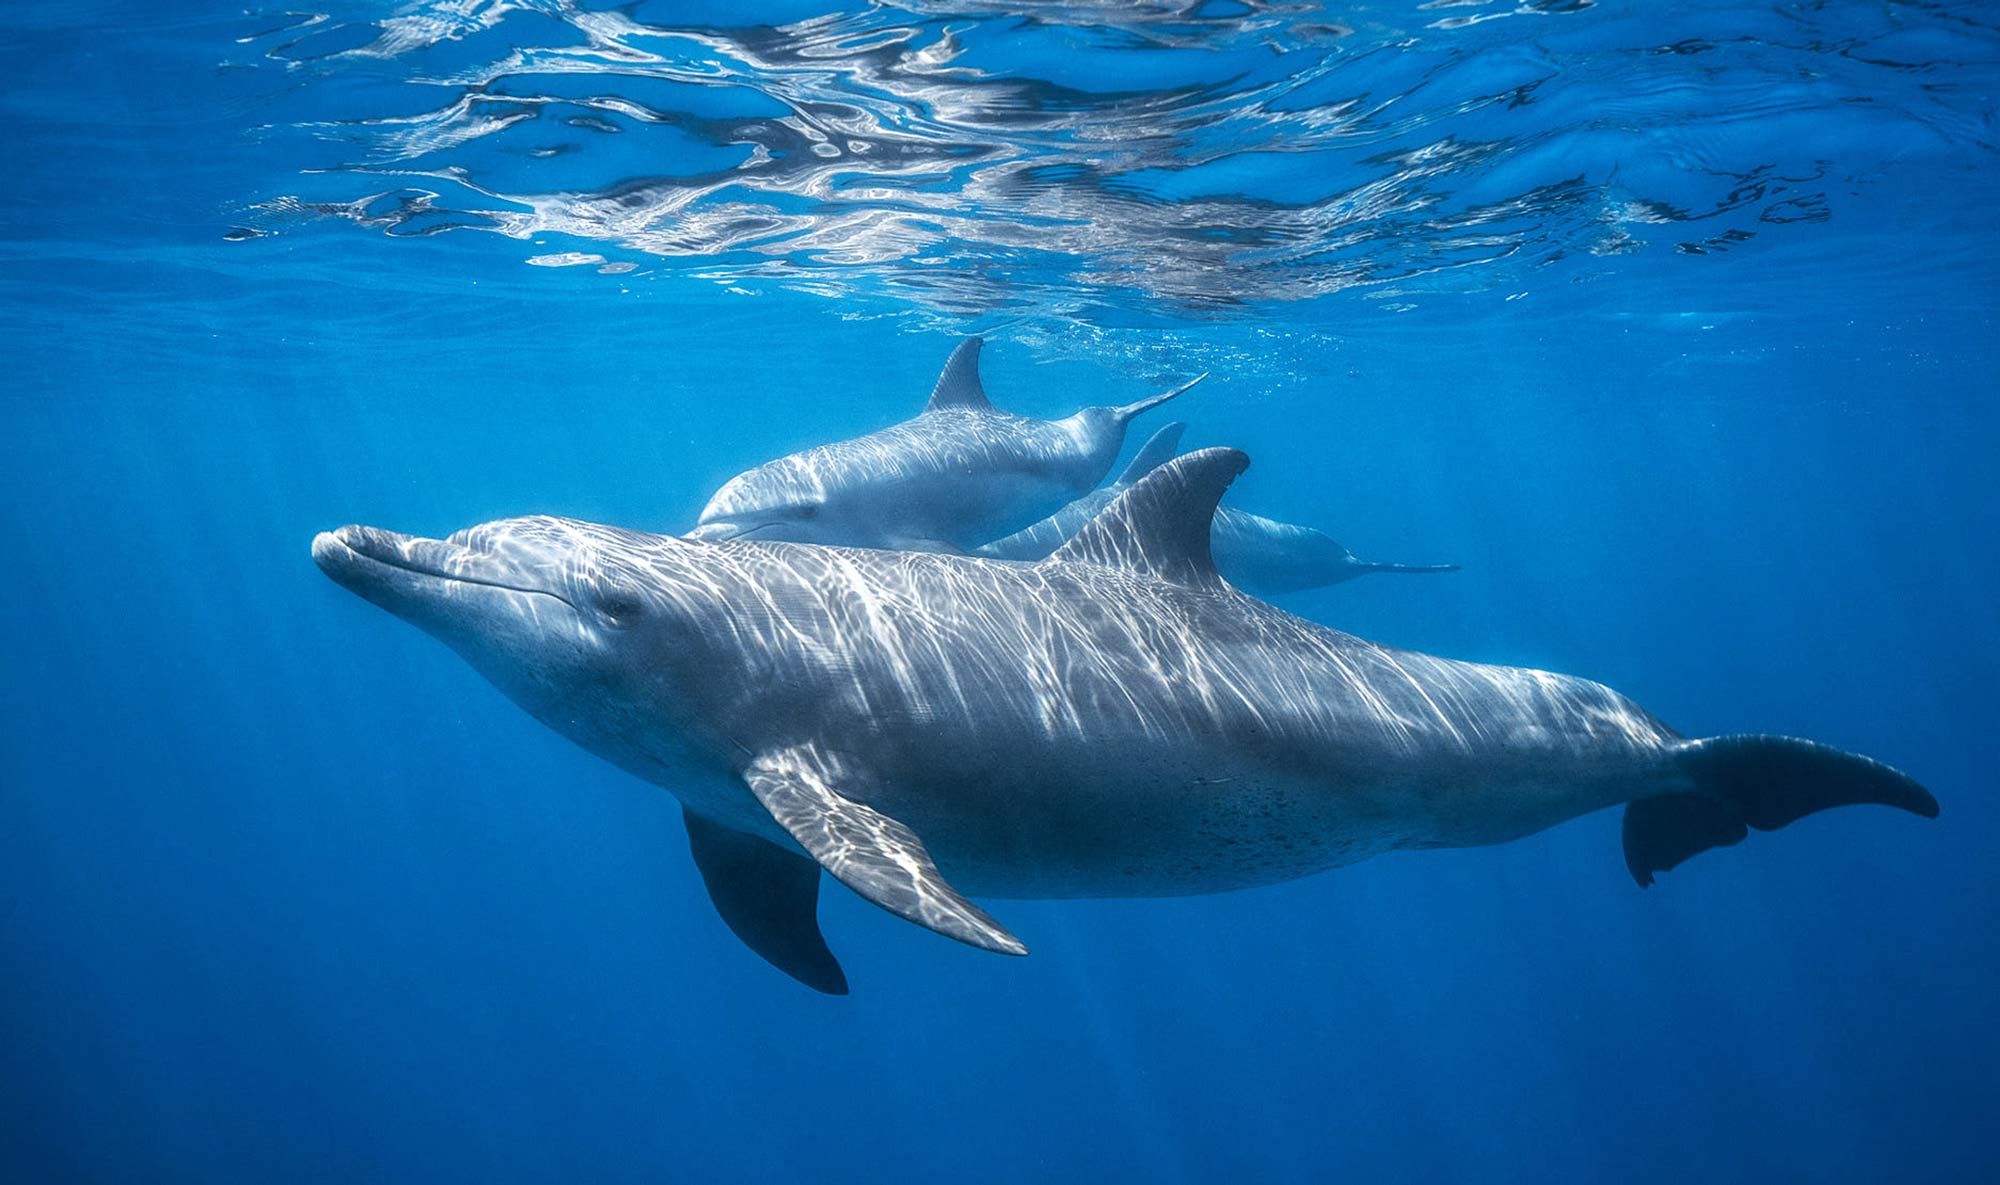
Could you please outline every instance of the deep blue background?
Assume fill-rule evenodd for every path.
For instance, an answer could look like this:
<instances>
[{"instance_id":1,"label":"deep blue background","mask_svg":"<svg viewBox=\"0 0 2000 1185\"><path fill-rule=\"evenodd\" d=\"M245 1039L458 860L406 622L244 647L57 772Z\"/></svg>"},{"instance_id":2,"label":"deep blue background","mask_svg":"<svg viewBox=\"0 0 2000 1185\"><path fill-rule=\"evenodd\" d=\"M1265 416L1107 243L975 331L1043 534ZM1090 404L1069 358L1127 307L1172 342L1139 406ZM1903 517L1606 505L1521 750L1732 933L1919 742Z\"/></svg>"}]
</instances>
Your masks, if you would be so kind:
<instances>
[{"instance_id":1,"label":"deep blue background","mask_svg":"<svg viewBox=\"0 0 2000 1185\"><path fill-rule=\"evenodd\" d=\"M1274 889L1193 900L995 904L1035 955L1003 961L931 936L832 888L821 912L856 994L821 999L749 957L714 917L687 858L677 805L535 726L443 648L325 581L306 555L313 532L352 520L430 534L533 511L674 531L729 474L779 451L881 425L915 411L962 324L880 316L864 301L526 269L524 244L471 234L402 241L342 230L231 244L221 236L276 173L249 127L265 119L222 72L234 17L54 6L17 18L0 56L14 160L0 245L0 1070L0 1178L61 1181L1017 1180L1969 1181L1990 1179L1996 916L1993 688L2000 675L1996 244L1985 220L2000 183L1987 150L1924 153L1819 224L1735 258L1628 255L1594 285L1436 296L1399 315L1353 300L1100 332L1028 318L993 333L986 385L1003 406L1039 415L1148 393L1162 376L1218 370L1179 406L1192 444L1233 443L1254 456L1238 504L1325 527L1364 556L1465 564L1453 577L1374 578L1289 602L1340 629L1457 657L1546 666L1609 681L1688 734L1766 730L1808 736L1892 761L1927 782L1944 806L1936 823L1867 807L1834 812L1695 861L1643 892L1624 873L1612 812L1493 850L1402 854Z\"/></svg>"}]
</instances>

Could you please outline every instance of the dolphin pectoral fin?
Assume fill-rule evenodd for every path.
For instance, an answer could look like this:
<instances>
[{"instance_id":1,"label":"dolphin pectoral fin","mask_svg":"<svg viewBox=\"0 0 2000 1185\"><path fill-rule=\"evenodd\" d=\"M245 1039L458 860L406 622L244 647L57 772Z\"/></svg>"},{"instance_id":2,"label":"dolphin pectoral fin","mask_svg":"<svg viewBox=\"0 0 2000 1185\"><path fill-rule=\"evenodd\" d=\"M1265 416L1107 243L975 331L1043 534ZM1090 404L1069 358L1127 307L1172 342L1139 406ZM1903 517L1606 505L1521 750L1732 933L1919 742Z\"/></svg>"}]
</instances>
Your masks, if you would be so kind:
<instances>
[{"instance_id":1,"label":"dolphin pectoral fin","mask_svg":"<svg viewBox=\"0 0 2000 1185\"><path fill-rule=\"evenodd\" d=\"M1027 954L1027 947L944 880L917 835L898 821L844 795L838 789L865 777L810 744L764 754L743 773L750 790L772 815L828 872L866 899L896 915L973 946L1013 955Z\"/></svg>"},{"instance_id":2,"label":"dolphin pectoral fin","mask_svg":"<svg viewBox=\"0 0 2000 1185\"><path fill-rule=\"evenodd\" d=\"M1630 873L1641 887L1652 885L1656 873L1671 869L1700 852L1741 842L1751 830L1774 831L1814 812L1845 805L1880 804L1934 819L1940 810L1934 797L1911 777L1883 763L1817 743L1787 737L1746 735L1698 739L1679 744L1669 760L1688 781L1690 789L1633 800L1626 805L1621 836Z\"/></svg>"},{"instance_id":3,"label":"dolphin pectoral fin","mask_svg":"<svg viewBox=\"0 0 2000 1185\"><path fill-rule=\"evenodd\" d=\"M710 821L691 812L683 812L691 853L719 915L735 935L767 962L818 992L842 996L850 991L842 969L824 941L815 916L821 870L813 861L758 837Z\"/></svg>"}]
</instances>

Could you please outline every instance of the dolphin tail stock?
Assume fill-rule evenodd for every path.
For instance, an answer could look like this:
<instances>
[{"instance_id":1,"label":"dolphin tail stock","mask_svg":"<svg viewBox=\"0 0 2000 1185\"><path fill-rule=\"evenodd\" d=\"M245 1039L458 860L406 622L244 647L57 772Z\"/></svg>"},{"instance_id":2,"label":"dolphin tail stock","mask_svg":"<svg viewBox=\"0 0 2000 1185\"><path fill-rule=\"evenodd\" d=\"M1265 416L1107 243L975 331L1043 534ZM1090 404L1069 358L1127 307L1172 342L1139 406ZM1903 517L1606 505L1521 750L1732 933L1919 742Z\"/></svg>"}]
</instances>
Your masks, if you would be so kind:
<instances>
[{"instance_id":1,"label":"dolphin tail stock","mask_svg":"<svg viewBox=\"0 0 2000 1185\"><path fill-rule=\"evenodd\" d=\"M1401 563L1357 560L1357 568L1365 573L1433 574L1454 572L1462 570L1461 565L1451 564L1418 565Z\"/></svg>"},{"instance_id":2,"label":"dolphin tail stock","mask_svg":"<svg viewBox=\"0 0 2000 1185\"><path fill-rule=\"evenodd\" d=\"M1751 829L1771 831L1830 807L1869 803L1896 807L1932 819L1940 812L1935 798L1911 777L1885 764L1815 742L1780 736L1740 735L1683 741L1674 747L1667 760L1690 788L1630 801L1626 806L1621 835L1628 869L1640 887L1652 885L1656 873L1671 869L1700 852L1741 842Z\"/></svg>"},{"instance_id":3,"label":"dolphin tail stock","mask_svg":"<svg viewBox=\"0 0 2000 1185\"><path fill-rule=\"evenodd\" d=\"M1117 420L1121 423L1127 422L1139 415L1184 393L1207 378L1209 372L1204 372L1187 382L1160 394L1112 409Z\"/></svg>"}]
</instances>

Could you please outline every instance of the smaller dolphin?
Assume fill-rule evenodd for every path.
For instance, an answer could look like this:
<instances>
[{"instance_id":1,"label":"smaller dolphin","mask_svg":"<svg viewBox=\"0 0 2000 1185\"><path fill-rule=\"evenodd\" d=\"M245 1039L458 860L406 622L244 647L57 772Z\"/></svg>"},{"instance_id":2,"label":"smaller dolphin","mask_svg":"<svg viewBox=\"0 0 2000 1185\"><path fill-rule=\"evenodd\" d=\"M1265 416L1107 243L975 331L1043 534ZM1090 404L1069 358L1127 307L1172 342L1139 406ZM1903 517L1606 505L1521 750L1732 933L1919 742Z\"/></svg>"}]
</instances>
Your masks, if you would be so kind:
<instances>
[{"instance_id":1,"label":"smaller dolphin","mask_svg":"<svg viewBox=\"0 0 2000 1185\"><path fill-rule=\"evenodd\" d=\"M1458 571L1460 565L1412 565L1361 560L1323 532L1224 506L1219 508L1213 520L1211 546L1218 569L1229 583L1254 595L1265 597L1342 583L1373 572L1436 573ZM1175 455L1186 424L1175 422L1162 427L1137 453L1127 469L1110 485L1088 493L1052 515L1016 533L972 550L973 554L990 558L1036 561L1054 553L1125 490Z\"/></svg>"},{"instance_id":2,"label":"smaller dolphin","mask_svg":"<svg viewBox=\"0 0 2000 1185\"><path fill-rule=\"evenodd\" d=\"M963 551L1016 530L1056 510L1101 481L1123 447L1126 425L1136 416L1192 387L1203 375L1173 390L1123 406L1089 407L1061 420L1041 420L1000 411L987 399L976 367L983 340L974 336L952 353L921 415L865 436L808 449L761 465L731 479L711 498L689 538L712 541L742 538L916 551Z\"/></svg>"}]
</instances>

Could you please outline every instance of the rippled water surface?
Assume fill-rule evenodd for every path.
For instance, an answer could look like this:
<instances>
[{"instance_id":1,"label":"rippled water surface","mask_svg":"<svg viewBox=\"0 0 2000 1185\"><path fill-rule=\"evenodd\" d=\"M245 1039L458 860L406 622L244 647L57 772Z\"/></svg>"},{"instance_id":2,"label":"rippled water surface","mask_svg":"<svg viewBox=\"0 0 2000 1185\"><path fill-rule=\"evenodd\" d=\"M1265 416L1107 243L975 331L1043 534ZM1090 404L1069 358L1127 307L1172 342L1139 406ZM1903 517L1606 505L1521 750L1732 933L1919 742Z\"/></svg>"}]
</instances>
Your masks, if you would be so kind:
<instances>
[{"instance_id":1,"label":"rippled water surface","mask_svg":"<svg viewBox=\"0 0 2000 1185\"><path fill-rule=\"evenodd\" d=\"M186 0L55 0L0 9L0 838L0 1181L1289 1181L1970 1182L2000 1179L1990 1128L1996 890L2000 386L2000 11L1992 4L1431 0L1427 3L354 0L292 10ZM1935 822L1863 806L1827 812L1633 885L1610 811L1493 848L1400 853L1264 890L1159 901L984 902L1034 954L1007 960L921 932L827 881L821 921L856 991L822 999L750 957L709 908L673 797L579 751L502 699L455 655L326 580L307 555L315 533L349 522L441 536L491 519L541 513L679 534L735 473L914 415L953 345L977 332L993 401L1044 418L1206 381L1134 423L1250 454L1231 505L1324 530L1360 556L1460 567L1283 594L1284 609L1396 646L1602 679L1690 736L1768 730L1862 751L1911 771L1943 804Z\"/></svg>"},{"instance_id":2,"label":"rippled water surface","mask_svg":"<svg viewBox=\"0 0 2000 1185\"><path fill-rule=\"evenodd\" d=\"M1997 32L1983 5L1687 4L1667 14L1581 0L1323 6L1303 3L874 4L834 14L665 3L610 6L531 0L258 15L229 51L228 67L283 77L287 88L264 132L274 158L297 160L303 174L249 194L239 237L300 231L325 218L395 237L481 230L523 241L528 264L898 300L941 313L1203 316L1348 292L1395 311L1439 293L1545 291L1611 277L1632 252L1719 255L1867 210L1900 169L1981 165L1997 147L1990 88Z\"/></svg>"}]
</instances>

